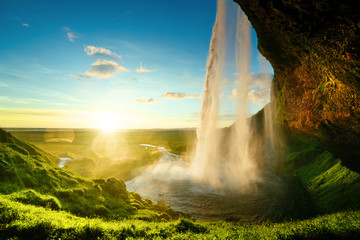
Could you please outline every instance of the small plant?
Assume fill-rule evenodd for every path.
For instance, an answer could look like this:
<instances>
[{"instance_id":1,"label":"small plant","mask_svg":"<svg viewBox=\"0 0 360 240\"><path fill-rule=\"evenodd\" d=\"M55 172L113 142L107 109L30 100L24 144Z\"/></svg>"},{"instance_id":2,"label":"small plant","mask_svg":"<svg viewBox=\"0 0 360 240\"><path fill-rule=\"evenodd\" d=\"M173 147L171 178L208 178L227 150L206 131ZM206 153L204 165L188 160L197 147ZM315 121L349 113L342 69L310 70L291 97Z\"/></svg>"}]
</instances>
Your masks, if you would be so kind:
<instances>
[{"instance_id":1,"label":"small plant","mask_svg":"<svg viewBox=\"0 0 360 240\"><path fill-rule=\"evenodd\" d=\"M180 233L188 232L197 233L205 233L209 230L206 227L199 224L197 224L189 220L185 219L181 219L179 223L176 225L175 226L176 231Z\"/></svg>"}]
</instances>

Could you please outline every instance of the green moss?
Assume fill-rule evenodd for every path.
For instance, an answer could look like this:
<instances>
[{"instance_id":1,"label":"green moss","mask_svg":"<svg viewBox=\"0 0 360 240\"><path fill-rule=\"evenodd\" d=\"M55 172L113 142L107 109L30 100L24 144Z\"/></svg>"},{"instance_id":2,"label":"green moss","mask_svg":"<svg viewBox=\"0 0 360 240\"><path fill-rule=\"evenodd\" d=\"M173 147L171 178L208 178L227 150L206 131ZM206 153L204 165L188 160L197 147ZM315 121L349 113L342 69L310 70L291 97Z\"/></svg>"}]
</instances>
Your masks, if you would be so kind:
<instances>
[{"instance_id":1,"label":"green moss","mask_svg":"<svg viewBox=\"0 0 360 240\"><path fill-rule=\"evenodd\" d=\"M285 96L286 89L286 85L284 84L281 89L277 92L276 96L275 105L275 117L277 124L284 125L285 122L287 118L286 113L286 94ZM273 80L276 81L276 80L277 79Z\"/></svg>"},{"instance_id":2,"label":"green moss","mask_svg":"<svg viewBox=\"0 0 360 240\"><path fill-rule=\"evenodd\" d=\"M285 169L282 170L282 175L286 178L289 183L301 191L294 195L295 201L302 198L306 198L307 205L312 209L307 208L307 213L312 212L312 214L321 214L352 209L360 209L360 204L358 200L360 197L360 174L344 165L343 160L334 153L324 145L310 141L302 144L299 143L290 145L288 153L285 158ZM306 142L309 139L304 138Z\"/></svg>"}]
</instances>

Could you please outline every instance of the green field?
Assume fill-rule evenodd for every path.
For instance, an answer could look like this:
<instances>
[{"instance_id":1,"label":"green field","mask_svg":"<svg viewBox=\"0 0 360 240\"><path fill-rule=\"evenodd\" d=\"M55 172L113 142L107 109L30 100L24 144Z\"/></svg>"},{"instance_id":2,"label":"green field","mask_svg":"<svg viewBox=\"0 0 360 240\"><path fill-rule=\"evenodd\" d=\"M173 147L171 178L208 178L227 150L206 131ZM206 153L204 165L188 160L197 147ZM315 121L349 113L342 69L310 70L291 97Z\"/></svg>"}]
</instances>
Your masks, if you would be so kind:
<instances>
[{"instance_id":1,"label":"green field","mask_svg":"<svg viewBox=\"0 0 360 240\"><path fill-rule=\"evenodd\" d=\"M66 150L66 146L72 147L71 154L85 156L80 154L87 149L98 133L94 132L75 132L75 139L72 143L63 141L55 142L46 142L43 132L15 132L16 137L0 129L0 239L152 239L338 239L358 239L360 235L360 207L358 199L360 198L360 176L354 167L349 168L344 164L348 161L334 150L313 139L300 138L294 142L289 141L284 160L275 167L276 171L289 184L291 204L287 208L286 218L279 222L264 221L253 223L231 221L199 222L184 214L174 211L162 201L155 203L148 199L144 199L136 193L127 191L123 180L116 178L98 178L84 177L65 168L58 168L59 157ZM163 146L178 153L184 152L189 141L195 141L195 132L177 131L139 132L122 133L127 142L135 151L139 144L145 143ZM139 165L131 165L127 171L130 172L156 161L156 156L149 162L141 161L141 157L156 155L153 151L142 147L143 153L139 153ZM100 160L110 160L105 158L94 158L93 162L98 166ZM20 138L26 138L35 145ZM37 146L45 148L48 152Z\"/></svg>"},{"instance_id":2,"label":"green field","mask_svg":"<svg viewBox=\"0 0 360 240\"><path fill-rule=\"evenodd\" d=\"M97 130L68 130L64 129L56 130L43 130L31 131L27 129L16 129L16 131L11 131L14 135L31 143L58 157L69 157L73 159L85 159L85 161L77 162L70 162L65 168L69 169L87 177L114 177L122 179L126 181L135 176L138 171L160 159L161 155L158 151L140 146L138 144L149 144L164 147L171 152L180 155L185 155L193 148L196 138L196 134L195 130L144 130L120 131L106 134Z\"/></svg>"}]
</instances>

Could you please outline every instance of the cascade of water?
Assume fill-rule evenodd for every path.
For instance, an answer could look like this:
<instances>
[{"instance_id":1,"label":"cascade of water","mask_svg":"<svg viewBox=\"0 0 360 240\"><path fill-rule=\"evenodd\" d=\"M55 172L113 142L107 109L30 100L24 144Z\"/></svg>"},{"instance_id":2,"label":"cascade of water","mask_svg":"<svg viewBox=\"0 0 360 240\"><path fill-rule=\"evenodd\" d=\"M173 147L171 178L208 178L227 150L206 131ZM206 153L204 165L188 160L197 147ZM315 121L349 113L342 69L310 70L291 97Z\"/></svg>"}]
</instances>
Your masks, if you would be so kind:
<instances>
[{"instance_id":1,"label":"cascade of water","mask_svg":"<svg viewBox=\"0 0 360 240\"><path fill-rule=\"evenodd\" d=\"M237 14L236 41L236 64L237 76L236 87L237 103L236 108L237 120L233 127L231 134L230 149L227 167L227 180L230 187L238 185L246 186L250 181L257 177L257 168L254 160L250 143L251 133L250 124L248 118L249 111L247 102L247 96L250 84L250 72L249 68L250 58L250 23L245 14L241 12L239 7Z\"/></svg>"},{"instance_id":2,"label":"cascade of water","mask_svg":"<svg viewBox=\"0 0 360 240\"><path fill-rule=\"evenodd\" d=\"M222 74L225 54L225 34L226 4L224 0L219 0L217 3L217 11L216 20L214 25L210 44L209 55L207 65L207 71L205 81L205 86L203 94L203 99L201 113L201 126L198 130L198 140L196 152L192 165L192 175L199 180L208 182L217 187L220 183L219 163L218 159L219 155L219 139L217 127L219 106L219 91L220 79Z\"/></svg>"},{"instance_id":3,"label":"cascade of water","mask_svg":"<svg viewBox=\"0 0 360 240\"><path fill-rule=\"evenodd\" d=\"M163 154L162 159L147 169L140 175L126 183L129 190L138 192L144 197L148 197L154 201L163 200L176 210L189 213L200 219L212 219L237 218L250 221L264 217L275 216L274 212L278 213L283 200L283 186L281 180L269 171L263 171L269 164L262 164L266 158L272 161L273 157L263 157L268 154L267 149L274 150L274 140L276 136L272 123L273 115L269 103L254 121L248 119L249 110L248 105L250 92L255 89L268 95L271 76L265 66L261 71L260 78L254 79L254 75L250 75L250 24L245 14L238 10L237 17L235 44L236 48L236 78L233 93L236 97L236 111L237 120L228 130L222 130L218 127L220 108L220 88L229 83L223 80L226 75L228 68L224 69L226 60L225 56L226 48L234 38L226 39L227 31L231 30L232 25L236 11L231 11L227 4L232 2L225 0L218 0L216 20L213 29L209 52L201 112L201 121L198 130L198 140L195 153L190 163L173 154L168 153L165 148L158 148ZM266 95L261 101L261 105L267 101ZM227 67L232 67L233 60ZM231 77L235 71L231 69ZM157 147L149 145L143 145L147 147ZM261 127L254 126L254 122ZM230 29L226 25L227 20Z\"/></svg>"},{"instance_id":4,"label":"cascade of water","mask_svg":"<svg viewBox=\"0 0 360 240\"><path fill-rule=\"evenodd\" d=\"M192 171L194 178L208 183L216 188L221 188L225 186L230 189L248 185L252 181L257 178L258 173L256 164L253 155L254 150L250 144L251 134L250 124L248 118L249 111L247 101L247 97L250 85L250 73L249 69L250 59L250 23L245 15L239 8L237 13L236 38L236 64L237 76L235 93L237 97L237 105L236 109L237 121L232 127L228 149L225 160L223 154L219 149L222 143L219 143L219 130L217 126L219 111L219 87L220 79L224 70L224 64L226 45L226 5L224 0L218 0L218 7L216 21L213 30L209 53L201 113L201 119L200 126L198 130L198 141L195 156L192 162Z\"/></svg>"}]
</instances>

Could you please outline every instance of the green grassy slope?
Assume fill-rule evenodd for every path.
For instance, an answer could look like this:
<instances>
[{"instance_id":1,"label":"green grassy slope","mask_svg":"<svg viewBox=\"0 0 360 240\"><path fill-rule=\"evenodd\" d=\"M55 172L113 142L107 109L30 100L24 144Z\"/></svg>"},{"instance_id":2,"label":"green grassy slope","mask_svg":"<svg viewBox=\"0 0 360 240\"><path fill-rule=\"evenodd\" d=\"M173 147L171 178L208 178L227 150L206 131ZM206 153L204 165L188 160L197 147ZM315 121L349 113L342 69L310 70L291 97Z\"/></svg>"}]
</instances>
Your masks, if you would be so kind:
<instances>
[{"instance_id":1,"label":"green grassy slope","mask_svg":"<svg viewBox=\"0 0 360 240\"><path fill-rule=\"evenodd\" d=\"M301 208L299 204L303 205L303 214L308 215L330 213L352 209L355 210L360 210L360 175L358 170L353 163L350 167L349 162L358 159L359 154L355 147L350 150L342 149L341 151L315 138L305 137L300 137L293 139L288 142L288 152L285 157L282 168L279 172L289 183L294 185L295 196L299 201L296 208ZM342 153L352 151L350 160Z\"/></svg>"},{"instance_id":2,"label":"green grassy slope","mask_svg":"<svg viewBox=\"0 0 360 240\"><path fill-rule=\"evenodd\" d=\"M343 160L336 151L331 151L322 144L307 138L288 143L289 148L282 166L277 169L292 189L296 204L289 211L290 216L309 219L300 221L288 221L281 223L266 222L250 224L231 222L196 222L188 220L173 220L185 216L173 211L161 201L156 204L147 199L142 199L138 194L127 191L123 181L115 178L101 179L91 179L82 177L65 169L57 167L57 158L35 146L17 138L6 132L0 130L0 238L31 239L124 239L128 238L155 239L169 238L174 239L355 239L360 237L360 205L356 199L360 199L359 182L360 177L356 169L345 164ZM330 215L320 215L332 212Z\"/></svg>"},{"instance_id":3,"label":"green grassy slope","mask_svg":"<svg viewBox=\"0 0 360 240\"><path fill-rule=\"evenodd\" d=\"M148 200L142 199L138 194L127 192L124 181L115 178L101 179L90 179L82 177L65 169L57 167L58 159L52 155L27 142L23 141L0 129L0 193L7 195L11 200L44 207L48 207L55 210L61 209L79 216L90 217L100 216L106 218L114 219L131 217L152 220L167 220L173 218L178 218L181 214L173 211L162 202L155 204Z\"/></svg>"},{"instance_id":4,"label":"green grassy slope","mask_svg":"<svg viewBox=\"0 0 360 240\"><path fill-rule=\"evenodd\" d=\"M50 209L18 203L11 200L6 196L0 196L0 238L35 239L129 239L137 238L144 239L161 239L165 238L178 239L352 239L360 237L360 211L346 212L322 216L314 219L281 223L243 224L239 223L217 222L208 222L198 223L183 219L178 221L164 222L149 222L136 220L114 221L107 221L97 218L93 219L78 217L63 211L55 211Z\"/></svg>"}]
</instances>

